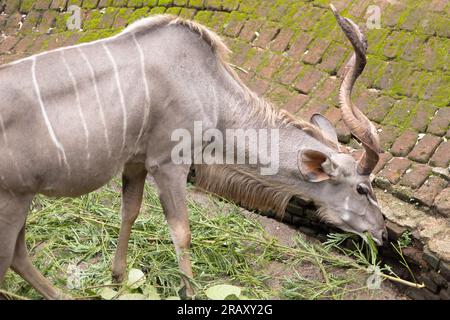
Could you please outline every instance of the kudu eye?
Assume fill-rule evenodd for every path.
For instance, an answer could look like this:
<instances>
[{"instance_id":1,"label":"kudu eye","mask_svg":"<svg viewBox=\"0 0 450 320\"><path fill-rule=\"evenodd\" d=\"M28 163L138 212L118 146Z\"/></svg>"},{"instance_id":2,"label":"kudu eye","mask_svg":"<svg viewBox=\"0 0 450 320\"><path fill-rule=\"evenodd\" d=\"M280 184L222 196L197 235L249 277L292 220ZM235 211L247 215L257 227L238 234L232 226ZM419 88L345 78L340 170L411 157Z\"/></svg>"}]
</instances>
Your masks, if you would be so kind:
<instances>
[{"instance_id":1,"label":"kudu eye","mask_svg":"<svg viewBox=\"0 0 450 320\"><path fill-rule=\"evenodd\" d=\"M358 185L357 186L357 192L361 195L367 195L369 192L368 188L365 186L361 184L360 184Z\"/></svg>"}]
</instances>

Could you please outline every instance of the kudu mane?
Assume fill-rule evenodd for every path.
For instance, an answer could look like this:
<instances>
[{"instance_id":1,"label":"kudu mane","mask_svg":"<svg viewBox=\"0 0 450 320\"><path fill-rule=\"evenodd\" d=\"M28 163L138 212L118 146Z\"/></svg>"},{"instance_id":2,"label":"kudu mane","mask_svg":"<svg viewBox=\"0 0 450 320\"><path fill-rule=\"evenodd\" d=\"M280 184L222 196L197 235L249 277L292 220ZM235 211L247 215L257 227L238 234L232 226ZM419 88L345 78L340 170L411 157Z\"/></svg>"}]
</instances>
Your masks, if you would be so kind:
<instances>
[{"instance_id":1,"label":"kudu mane","mask_svg":"<svg viewBox=\"0 0 450 320\"><path fill-rule=\"evenodd\" d=\"M281 219L289 201L294 195L298 195L298 192L286 185L282 185L237 166L229 165L195 165L195 184L200 188L235 201L247 208L263 211L273 210ZM268 101L260 97L246 86L228 62L230 50L218 35L202 25L192 21L169 15L158 15L153 17L141 19L128 27L120 34L144 32L154 28L173 24L182 26L199 35L211 48L217 59L225 69L237 82L244 90L246 102L252 109L251 116L262 119L268 126L279 127L293 125L333 149L340 149L332 141L328 140L318 127L304 120L296 118L287 111L277 109Z\"/></svg>"}]
</instances>

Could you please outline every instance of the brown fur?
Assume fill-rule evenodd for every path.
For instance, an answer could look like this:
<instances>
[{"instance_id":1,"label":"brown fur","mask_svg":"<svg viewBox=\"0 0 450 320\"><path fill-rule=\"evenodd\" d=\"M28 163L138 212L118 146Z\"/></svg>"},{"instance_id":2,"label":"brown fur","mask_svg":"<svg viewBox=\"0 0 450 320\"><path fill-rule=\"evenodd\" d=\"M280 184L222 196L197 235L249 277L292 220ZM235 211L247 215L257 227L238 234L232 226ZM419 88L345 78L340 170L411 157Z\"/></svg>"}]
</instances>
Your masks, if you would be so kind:
<instances>
[{"instance_id":1,"label":"brown fur","mask_svg":"<svg viewBox=\"0 0 450 320\"><path fill-rule=\"evenodd\" d=\"M225 198L230 199L249 209L255 209L264 212L271 210L275 212L278 218L282 219L288 203L292 197L296 195L306 199L303 195L299 195L297 190L287 185L279 184L256 175L242 167L231 165L195 165L195 179L196 185L200 188L219 195Z\"/></svg>"}]
</instances>

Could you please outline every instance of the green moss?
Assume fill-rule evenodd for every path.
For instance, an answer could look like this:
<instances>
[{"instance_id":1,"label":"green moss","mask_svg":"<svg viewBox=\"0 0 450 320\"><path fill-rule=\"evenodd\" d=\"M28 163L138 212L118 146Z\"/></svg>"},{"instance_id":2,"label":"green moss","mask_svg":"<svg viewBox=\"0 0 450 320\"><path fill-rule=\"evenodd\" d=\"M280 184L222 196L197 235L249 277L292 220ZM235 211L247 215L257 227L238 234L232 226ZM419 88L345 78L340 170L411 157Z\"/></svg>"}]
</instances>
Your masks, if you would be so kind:
<instances>
[{"instance_id":1,"label":"green moss","mask_svg":"<svg viewBox=\"0 0 450 320\"><path fill-rule=\"evenodd\" d=\"M82 4L83 8L90 9L92 9L96 8L99 2L98 0L84 0Z\"/></svg>"},{"instance_id":2,"label":"green moss","mask_svg":"<svg viewBox=\"0 0 450 320\"><path fill-rule=\"evenodd\" d=\"M220 10L222 7L222 1L220 0L205 0L204 2L204 6L209 9L215 9Z\"/></svg>"},{"instance_id":3,"label":"green moss","mask_svg":"<svg viewBox=\"0 0 450 320\"><path fill-rule=\"evenodd\" d=\"M174 4L175 6L179 6L182 7L187 5L188 4L188 0L174 0Z\"/></svg>"},{"instance_id":4,"label":"green moss","mask_svg":"<svg viewBox=\"0 0 450 320\"><path fill-rule=\"evenodd\" d=\"M155 7L157 6L158 2L158 0L147 0L145 1L144 2L144 6Z\"/></svg>"},{"instance_id":5,"label":"green moss","mask_svg":"<svg viewBox=\"0 0 450 320\"><path fill-rule=\"evenodd\" d=\"M196 13L195 9L182 8L182 9L179 16L186 19L193 19Z\"/></svg>"},{"instance_id":6,"label":"green moss","mask_svg":"<svg viewBox=\"0 0 450 320\"><path fill-rule=\"evenodd\" d=\"M82 3L82 0L69 0L67 4L67 8L68 7L72 5L75 5L81 7Z\"/></svg>"},{"instance_id":7,"label":"green moss","mask_svg":"<svg viewBox=\"0 0 450 320\"><path fill-rule=\"evenodd\" d=\"M179 7L171 7L167 9L165 13L168 14L170 14L178 16L180 13L181 12L181 8Z\"/></svg>"},{"instance_id":8,"label":"green moss","mask_svg":"<svg viewBox=\"0 0 450 320\"><path fill-rule=\"evenodd\" d=\"M66 12L64 13L58 14L56 17L54 32L59 32L67 30L67 22L71 14Z\"/></svg>"},{"instance_id":9,"label":"green moss","mask_svg":"<svg viewBox=\"0 0 450 320\"><path fill-rule=\"evenodd\" d=\"M172 5L172 2L174 1L170 0L159 0L158 3L159 6L167 6L165 7Z\"/></svg>"},{"instance_id":10,"label":"green moss","mask_svg":"<svg viewBox=\"0 0 450 320\"><path fill-rule=\"evenodd\" d=\"M222 2L222 6L224 10L228 10L230 11L237 10L239 6L239 0L223 0Z\"/></svg>"},{"instance_id":11,"label":"green moss","mask_svg":"<svg viewBox=\"0 0 450 320\"><path fill-rule=\"evenodd\" d=\"M271 7L268 14L268 18L274 21L280 21L283 17L284 16L286 11L289 9L291 2L286 0L277 0ZM265 5L264 3L263 6Z\"/></svg>"},{"instance_id":12,"label":"green moss","mask_svg":"<svg viewBox=\"0 0 450 320\"><path fill-rule=\"evenodd\" d=\"M125 7L127 4L128 0L113 0L112 2L112 6L117 7Z\"/></svg>"},{"instance_id":13,"label":"green moss","mask_svg":"<svg viewBox=\"0 0 450 320\"><path fill-rule=\"evenodd\" d=\"M130 7L139 8L143 6L144 5L144 1L142 0L129 0L127 6Z\"/></svg>"},{"instance_id":14,"label":"green moss","mask_svg":"<svg viewBox=\"0 0 450 320\"><path fill-rule=\"evenodd\" d=\"M206 24L210 21L212 14L212 12L210 11L198 11L194 18L197 21L201 23Z\"/></svg>"},{"instance_id":15,"label":"green moss","mask_svg":"<svg viewBox=\"0 0 450 320\"><path fill-rule=\"evenodd\" d=\"M370 29L366 32L368 43L368 52L369 54L380 55L382 54L382 50L384 46L384 43L387 38L391 32L389 29L386 29L382 28L380 29Z\"/></svg>"},{"instance_id":16,"label":"green moss","mask_svg":"<svg viewBox=\"0 0 450 320\"><path fill-rule=\"evenodd\" d=\"M417 93L420 99L431 101L434 104L439 107L444 107L449 105L450 101L450 97L448 92L450 85L450 75L446 75L438 73L423 73L421 78L416 87Z\"/></svg>"},{"instance_id":17,"label":"green moss","mask_svg":"<svg viewBox=\"0 0 450 320\"><path fill-rule=\"evenodd\" d=\"M366 68L362 76L362 79L365 79L366 86L371 87L376 87L376 85L381 79L387 66L387 62L384 61L375 56L371 55L367 55L367 63Z\"/></svg>"},{"instance_id":18,"label":"green moss","mask_svg":"<svg viewBox=\"0 0 450 320\"><path fill-rule=\"evenodd\" d=\"M137 20L138 20L147 16L148 16L148 11L150 10L146 7L143 7L132 12L128 19L128 23L130 24Z\"/></svg>"},{"instance_id":19,"label":"green moss","mask_svg":"<svg viewBox=\"0 0 450 320\"><path fill-rule=\"evenodd\" d=\"M404 99L396 102L393 106L389 112L383 123L388 125L392 125L398 128L402 131L406 129L411 127L411 122L416 113L417 109L417 101L410 99Z\"/></svg>"},{"instance_id":20,"label":"green moss","mask_svg":"<svg viewBox=\"0 0 450 320\"><path fill-rule=\"evenodd\" d=\"M215 11L212 16L210 20L206 25L210 27L214 30L219 33L221 33L228 22L230 18L230 14L225 12Z\"/></svg>"},{"instance_id":21,"label":"green moss","mask_svg":"<svg viewBox=\"0 0 450 320\"><path fill-rule=\"evenodd\" d=\"M150 14L163 14L166 10L166 8L164 7L154 7L156 8L152 8L150 12Z\"/></svg>"},{"instance_id":22,"label":"green moss","mask_svg":"<svg viewBox=\"0 0 450 320\"><path fill-rule=\"evenodd\" d=\"M196 8L203 8L203 0L189 0L189 6Z\"/></svg>"},{"instance_id":23,"label":"green moss","mask_svg":"<svg viewBox=\"0 0 450 320\"><path fill-rule=\"evenodd\" d=\"M99 26L103 18L103 14L99 11L95 10L91 11L90 11L87 17L83 22L83 29L86 30L97 29Z\"/></svg>"},{"instance_id":24,"label":"green moss","mask_svg":"<svg viewBox=\"0 0 450 320\"><path fill-rule=\"evenodd\" d=\"M242 0L239 7L239 11L246 13L252 14L256 13L256 8L261 4L260 1L256 0Z\"/></svg>"},{"instance_id":25,"label":"green moss","mask_svg":"<svg viewBox=\"0 0 450 320\"><path fill-rule=\"evenodd\" d=\"M108 29L106 30L100 30L90 31L84 32L77 42L78 43L82 43L89 42L109 37L116 34L120 32L120 30L118 29Z\"/></svg>"},{"instance_id":26,"label":"green moss","mask_svg":"<svg viewBox=\"0 0 450 320\"><path fill-rule=\"evenodd\" d=\"M412 67L410 64L400 61L393 64L393 72L391 76L392 82L392 86L386 91L391 95L395 97L398 96L404 96L408 94L410 87L405 85L405 80L411 79L412 71Z\"/></svg>"},{"instance_id":27,"label":"green moss","mask_svg":"<svg viewBox=\"0 0 450 320\"><path fill-rule=\"evenodd\" d=\"M20 7L20 11L24 13L29 13L33 6L33 4L36 2L33 0L23 0Z\"/></svg>"}]
</instances>

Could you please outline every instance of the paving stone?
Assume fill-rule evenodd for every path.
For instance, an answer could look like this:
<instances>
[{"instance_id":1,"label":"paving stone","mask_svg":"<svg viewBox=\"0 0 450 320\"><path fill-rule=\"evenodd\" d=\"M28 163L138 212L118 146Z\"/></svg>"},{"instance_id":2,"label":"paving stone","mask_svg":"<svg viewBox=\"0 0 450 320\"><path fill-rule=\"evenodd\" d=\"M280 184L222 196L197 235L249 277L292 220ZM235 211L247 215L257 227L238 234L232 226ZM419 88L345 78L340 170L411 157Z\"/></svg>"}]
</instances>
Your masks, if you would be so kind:
<instances>
[{"instance_id":1,"label":"paving stone","mask_svg":"<svg viewBox=\"0 0 450 320\"><path fill-rule=\"evenodd\" d=\"M435 135L426 134L415 146L411 152L408 157L410 159L422 163L427 163L431 157L442 141L440 137L434 136Z\"/></svg>"},{"instance_id":2,"label":"paving stone","mask_svg":"<svg viewBox=\"0 0 450 320\"><path fill-rule=\"evenodd\" d=\"M443 300L450 300L450 288L445 289L444 287L440 292L439 295L442 301Z\"/></svg>"},{"instance_id":3,"label":"paving stone","mask_svg":"<svg viewBox=\"0 0 450 320\"><path fill-rule=\"evenodd\" d=\"M257 37L256 32L258 32L264 22L257 20L248 20L245 24L240 34L240 39L245 40L243 41L253 42L253 40Z\"/></svg>"},{"instance_id":4,"label":"paving stone","mask_svg":"<svg viewBox=\"0 0 450 320\"><path fill-rule=\"evenodd\" d=\"M329 41L322 39L319 38L314 41L310 44L309 48L305 53L303 57L303 62L307 63L308 64L314 65L320 62L323 54L327 48L329 44Z\"/></svg>"},{"instance_id":5,"label":"paving stone","mask_svg":"<svg viewBox=\"0 0 450 320\"><path fill-rule=\"evenodd\" d=\"M428 132L438 136L444 136L450 124L450 107L448 108L440 108L429 125L427 131Z\"/></svg>"},{"instance_id":6,"label":"paving stone","mask_svg":"<svg viewBox=\"0 0 450 320\"><path fill-rule=\"evenodd\" d=\"M377 165L373 171L373 174L376 174L385 167L386 164L391 160L393 156L389 153L385 152L385 153L380 154L379 163L378 161Z\"/></svg>"},{"instance_id":7,"label":"paving stone","mask_svg":"<svg viewBox=\"0 0 450 320\"><path fill-rule=\"evenodd\" d=\"M262 77L266 78L271 79L273 75L277 72L282 64L284 58L280 55L271 55L269 63L263 68L261 70L259 73Z\"/></svg>"},{"instance_id":8,"label":"paving stone","mask_svg":"<svg viewBox=\"0 0 450 320\"><path fill-rule=\"evenodd\" d=\"M405 174L402 178L400 182L401 185L409 187L413 189L416 189L421 187L423 183L427 180L433 170L428 165L420 164L414 164L411 168L407 170Z\"/></svg>"},{"instance_id":9,"label":"paving stone","mask_svg":"<svg viewBox=\"0 0 450 320\"><path fill-rule=\"evenodd\" d=\"M299 75L304 66L298 63L294 62L288 64L285 69L281 73L279 77L279 81L284 84L287 85L291 85L294 81Z\"/></svg>"},{"instance_id":10,"label":"paving stone","mask_svg":"<svg viewBox=\"0 0 450 320\"><path fill-rule=\"evenodd\" d=\"M401 134L396 140L391 148L390 152L395 156L402 157L403 157L407 156L414 147L417 141L418 135L415 131L411 130L407 130Z\"/></svg>"},{"instance_id":11,"label":"paving stone","mask_svg":"<svg viewBox=\"0 0 450 320\"><path fill-rule=\"evenodd\" d=\"M42 17L41 22L38 27L38 30L41 32L48 32L51 27L53 27L56 20L57 13L54 11L49 10L44 12Z\"/></svg>"},{"instance_id":12,"label":"paving stone","mask_svg":"<svg viewBox=\"0 0 450 320\"><path fill-rule=\"evenodd\" d=\"M293 59L298 61L302 61L305 52L312 39L312 37L306 33L300 33L300 34L292 45L288 51L288 55Z\"/></svg>"},{"instance_id":13,"label":"paving stone","mask_svg":"<svg viewBox=\"0 0 450 320\"><path fill-rule=\"evenodd\" d=\"M274 51L279 51L284 52L287 48L290 41L294 33L294 31L290 29L283 29L272 42L270 45L270 49Z\"/></svg>"},{"instance_id":14,"label":"paving stone","mask_svg":"<svg viewBox=\"0 0 450 320\"><path fill-rule=\"evenodd\" d=\"M11 50L18 41L19 40L17 37L13 36L7 36L0 44L0 52L3 53Z\"/></svg>"},{"instance_id":15,"label":"paving stone","mask_svg":"<svg viewBox=\"0 0 450 320\"><path fill-rule=\"evenodd\" d=\"M311 99L308 103L308 104L303 107L300 111L299 114L302 118L303 119L309 121L313 114L318 113L323 114L328 107L328 105L322 101L315 99Z\"/></svg>"},{"instance_id":16,"label":"paving stone","mask_svg":"<svg viewBox=\"0 0 450 320\"><path fill-rule=\"evenodd\" d=\"M430 279L439 287L447 287L448 283L446 279L441 275L438 273L434 271L431 271L429 274Z\"/></svg>"},{"instance_id":17,"label":"paving stone","mask_svg":"<svg viewBox=\"0 0 450 320\"><path fill-rule=\"evenodd\" d=\"M259 35L253 42L254 45L258 47L264 48L268 47L268 44L275 38L278 33L280 29L278 27L271 25L266 25L261 28Z\"/></svg>"},{"instance_id":18,"label":"paving stone","mask_svg":"<svg viewBox=\"0 0 450 320\"><path fill-rule=\"evenodd\" d=\"M50 8L53 9L57 9L61 10L65 9L67 4L67 0L52 0Z\"/></svg>"},{"instance_id":19,"label":"paving stone","mask_svg":"<svg viewBox=\"0 0 450 320\"><path fill-rule=\"evenodd\" d=\"M329 98L333 93L337 93L340 85L340 80L333 76L325 79L320 85L315 92L315 94L319 96L322 100L325 100Z\"/></svg>"},{"instance_id":20,"label":"paving stone","mask_svg":"<svg viewBox=\"0 0 450 320\"><path fill-rule=\"evenodd\" d=\"M433 205L434 200L439 193L447 186L447 182L439 177L432 176L414 193L414 197L418 200L423 204L430 207Z\"/></svg>"},{"instance_id":21,"label":"paving stone","mask_svg":"<svg viewBox=\"0 0 450 320\"><path fill-rule=\"evenodd\" d=\"M341 46L332 46L334 47L328 49L322 60L322 61L318 67L322 70L323 70L331 74L336 74L339 68L347 53L347 49Z\"/></svg>"},{"instance_id":22,"label":"paving stone","mask_svg":"<svg viewBox=\"0 0 450 320\"><path fill-rule=\"evenodd\" d=\"M299 110L299 109L303 107L309 99L309 96L302 94L298 94L289 101L284 107L284 109L293 114L297 113Z\"/></svg>"},{"instance_id":23,"label":"paving stone","mask_svg":"<svg viewBox=\"0 0 450 320\"><path fill-rule=\"evenodd\" d=\"M388 232L389 240L391 241L395 241L399 239L403 234L403 233L407 231L407 228L400 226L397 224L391 221L387 221L386 224L386 228Z\"/></svg>"},{"instance_id":24,"label":"paving stone","mask_svg":"<svg viewBox=\"0 0 450 320\"><path fill-rule=\"evenodd\" d=\"M49 9L51 4L52 0L37 0L36 2L35 0L34 8L38 10L45 10Z\"/></svg>"},{"instance_id":25,"label":"paving stone","mask_svg":"<svg viewBox=\"0 0 450 320\"><path fill-rule=\"evenodd\" d=\"M251 81L250 85L250 89L251 89L256 93L261 96L265 94L269 88L270 86L270 82L264 79L259 78L255 78Z\"/></svg>"},{"instance_id":26,"label":"paving stone","mask_svg":"<svg viewBox=\"0 0 450 320\"><path fill-rule=\"evenodd\" d=\"M239 36L240 33L244 26L245 22L246 21L232 20L226 25L226 26L224 29L224 34L231 37L235 37Z\"/></svg>"},{"instance_id":27,"label":"paving stone","mask_svg":"<svg viewBox=\"0 0 450 320\"><path fill-rule=\"evenodd\" d=\"M441 143L438 148L435 152L430 161L430 165L440 167L446 168L449 166L450 162L450 141L446 141L442 143Z\"/></svg>"},{"instance_id":28,"label":"paving stone","mask_svg":"<svg viewBox=\"0 0 450 320\"><path fill-rule=\"evenodd\" d=\"M425 285L425 287L433 293L435 293L435 294L439 292L439 288L434 281L430 278L429 274L426 274L422 276L422 280Z\"/></svg>"},{"instance_id":29,"label":"paving stone","mask_svg":"<svg viewBox=\"0 0 450 320\"><path fill-rule=\"evenodd\" d=\"M379 174L379 176L386 179L392 184L396 184L411 165L411 161L405 158L395 158L390 161L389 162Z\"/></svg>"},{"instance_id":30,"label":"paving stone","mask_svg":"<svg viewBox=\"0 0 450 320\"><path fill-rule=\"evenodd\" d=\"M438 108L434 106L428 102L422 101L421 100L417 106L417 108L416 112L414 115L411 120L411 127L417 131L420 132L425 132L425 131L427 127L434 115L437 109Z\"/></svg>"},{"instance_id":31,"label":"paving stone","mask_svg":"<svg viewBox=\"0 0 450 320\"><path fill-rule=\"evenodd\" d=\"M394 126L386 125L387 126L383 126L378 130L380 141L380 145L382 149L382 150L389 151L392 145L400 134L400 130L399 128Z\"/></svg>"},{"instance_id":32,"label":"paving stone","mask_svg":"<svg viewBox=\"0 0 450 320\"><path fill-rule=\"evenodd\" d=\"M302 93L307 94L311 92L311 91L318 82L324 77L324 73L319 71L315 69L310 69L309 71L305 72L305 73L299 80L295 85L295 88L301 92Z\"/></svg>"},{"instance_id":33,"label":"paving stone","mask_svg":"<svg viewBox=\"0 0 450 320\"><path fill-rule=\"evenodd\" d=\"M450 265L449 263L441 262L439 268L440 275L441 275L448 281L450 281Z\"/></svg>"},{"instance_id":34,"label":"paving stone","mask_svg":"<svg viewBox=\"0 0 450 320\"><path fill-rule=\"evenodd\" d=\"M433 270L437 270L439 266L439 262L440 262L439 258L434 254L427 248L424 248L423 253L423 258Z\"/></svg>"},{"instance_id":35,"label":"paving stone","mask_svg":"<svg viewBox=\"0 0 450 320\"><path fill-rule=\"evenodd\" d=\"M439 213L449 218L450 218L450 188L446 188L439 193L434 202L434 206L438 212Z\"/></svg>"},{"instance_id":36,"label":"paving stone","mask_svg":"<svg viewBox=\"0 0 450 320\"><path fill-rule=\"evenodd\" d=\"M368 111L367 109L366 116L371 120L380 123L384 120L386 116L389 112L393 105L394 105L395 101L393 98L386 96L382 95L374 100L374 101L369 102L368 107Z\"/></svg>"},{"instance_id":37,"label":"paving stone","mask_svg":"<svg viewBox=\"0 0 450 320\"><path fill-rule=\"evenodd\" d=\"M18 10L20 6L20 0L8 0L4 3L6 4L5 9L4 8L5 13L10 14Z\"/></svg>"}]
</instances>

